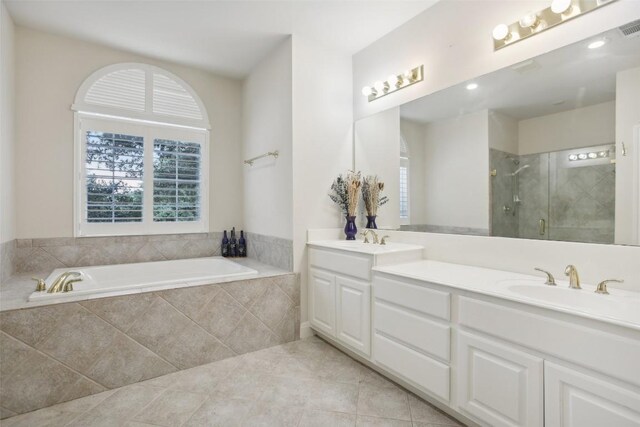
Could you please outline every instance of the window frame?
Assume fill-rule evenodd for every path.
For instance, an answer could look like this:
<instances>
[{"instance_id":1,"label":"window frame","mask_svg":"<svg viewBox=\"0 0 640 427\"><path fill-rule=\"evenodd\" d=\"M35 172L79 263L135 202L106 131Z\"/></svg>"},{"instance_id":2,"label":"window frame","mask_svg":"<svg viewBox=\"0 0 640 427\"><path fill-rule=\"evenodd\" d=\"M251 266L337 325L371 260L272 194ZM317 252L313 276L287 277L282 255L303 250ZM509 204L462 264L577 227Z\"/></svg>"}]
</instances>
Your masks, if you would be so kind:
<instances>
[{"instance_id":1,"label":"window frame","mask_svg":"<svg viewBox=\"0 0 640 427\"><path fill-rule=\"evenodd\" d=\"M403 217L401 214L401 205L399 208L400 213L399 217L400 225L409 225L411 222L411 217L410 194L410 160L408 156L404 156L400 155L400 168L398 172L400 174L400 169L404 167L406 170L406 180L407 212L407 216ZM398 204L400 205L400 199Z\"/></svg>"},{"instance_id":2,"label":"window frame","mask_svg":"<svg viewBox=\"0 0 640 427\"><path fill-rule=\"evenodd\" d=\"M173 234L207 232L209 223L209 131L204 129L145 121L127 118L75 112L74 117L74 225L74 237L136 235ZM86 188L86 134L88 130L115 133L124 133L143 137L144 156L143 179L143 218L141 222L119 223L91 223L86 220L87 199ZM200 210L200 219L196 221L175 222L161 221L153 222L153 183L154 179L153 168L154 139L166 139L201 143Z\"/></svg>"}]
</instances>

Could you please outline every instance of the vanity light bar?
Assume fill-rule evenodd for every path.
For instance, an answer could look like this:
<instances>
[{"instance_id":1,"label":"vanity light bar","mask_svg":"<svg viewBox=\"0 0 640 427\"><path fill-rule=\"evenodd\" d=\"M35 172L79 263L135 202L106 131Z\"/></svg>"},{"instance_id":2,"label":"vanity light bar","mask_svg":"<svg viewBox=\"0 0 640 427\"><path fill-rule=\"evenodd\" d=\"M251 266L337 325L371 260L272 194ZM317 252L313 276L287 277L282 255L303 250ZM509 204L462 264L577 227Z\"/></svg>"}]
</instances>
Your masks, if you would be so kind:
<instances>
[{"instance_id":1,"label":"vanity light bar","mask_svg":"<svg viewBox=\"0 0 640 427\"><path fill-rule=\"evenodd\" d=\"M494 51L522 40L535 35L541 32L613 2L617 0L553 0L548 8L542 10L536 13L532 12L527 13L516 22L509 25L503 24L497 25L492 32L494 44Z\"/></svg>"},{"instance_id":2,"label":"vanity light bar","mask_svg":"<svg viewBox=\"0 0 640 427\"><path fill-rule=\"evenodd\" d=\"M419 82L423 80L424 76L423 69L423 65L421 65L398 75L390 75L386 81L376 81L373 86L364 86L361 93L367 98L369 102Z\"/></svg>"},{"instance_id":3,"label":"vanity light bar","mask_svg":"<svg viewBox=\"0 0 640 427\"><path fill-rule=\"evenodd\" d=\"M568 156L568 160L571 161L592 160L597 159L607 158L610 154L609 150L601 150L603 151L589 152L577 153L573 153Z\"/></svg>"}]
</instances>

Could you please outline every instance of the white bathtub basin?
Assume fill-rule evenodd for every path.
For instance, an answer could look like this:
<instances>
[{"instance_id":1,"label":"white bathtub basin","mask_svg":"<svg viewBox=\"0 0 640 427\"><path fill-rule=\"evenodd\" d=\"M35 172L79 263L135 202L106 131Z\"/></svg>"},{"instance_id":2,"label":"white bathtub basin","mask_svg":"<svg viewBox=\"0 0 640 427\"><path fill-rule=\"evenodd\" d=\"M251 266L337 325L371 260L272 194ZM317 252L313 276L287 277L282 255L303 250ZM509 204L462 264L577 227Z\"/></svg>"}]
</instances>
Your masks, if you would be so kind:
<instances>
[{"instance_id":1,"label":"white bathtub basin","mask_svg":"<svg viewBox=\"0 0 640 427\"><path fill-rule=\"evenodd\" d=\"M47 290L59 275L67 271L77 271L81 273L83 280L73 284L74 291L64 293L33 292L29 297L28 301L58 301L76 299L80 296L85 296L89 297L100 294L119 295L138 292L191 286L245 278L257 275L257 271L221 257L204 258L164 261L89 267L56 269L46 278Z\"/></svg>"}]
</instances>

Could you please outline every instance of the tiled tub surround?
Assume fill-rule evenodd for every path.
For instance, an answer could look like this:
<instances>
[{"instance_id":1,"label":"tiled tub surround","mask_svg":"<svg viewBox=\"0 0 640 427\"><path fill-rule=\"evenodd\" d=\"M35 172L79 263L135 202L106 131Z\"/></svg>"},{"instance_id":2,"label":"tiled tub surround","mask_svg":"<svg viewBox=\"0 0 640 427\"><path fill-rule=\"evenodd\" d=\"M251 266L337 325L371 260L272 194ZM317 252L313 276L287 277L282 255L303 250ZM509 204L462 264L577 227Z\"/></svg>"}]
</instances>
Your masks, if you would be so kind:
<instances>
[{"instance_id":1,"label":"tiled tub surround","mask_svg":"<svg viewBox=\"0 0 640 427\"><path fill-rule=\"evenodd\" d=\"M2 418L48 406L264 348L295 340L299 337L299 285L296 275L288 273L271 277L97 299L0 312L0 406Z\"/></svg>"},{"instance_id":2,"label":"tiled tub surround","mask_svg":"<svg viewBox=\"0 0 640 427\"><path fill-rule=\"evenodd\" d=\"M165 235L67 238L19 239L11 242L4 243L2 247L1 267L3 281L13 274L47 271L51 271L57 268L105 265L219 256L222 236L220 232ZM247 237L249 257L288 271L292 271L292 241L248 232Z\"/></svg>"}]
</instances>

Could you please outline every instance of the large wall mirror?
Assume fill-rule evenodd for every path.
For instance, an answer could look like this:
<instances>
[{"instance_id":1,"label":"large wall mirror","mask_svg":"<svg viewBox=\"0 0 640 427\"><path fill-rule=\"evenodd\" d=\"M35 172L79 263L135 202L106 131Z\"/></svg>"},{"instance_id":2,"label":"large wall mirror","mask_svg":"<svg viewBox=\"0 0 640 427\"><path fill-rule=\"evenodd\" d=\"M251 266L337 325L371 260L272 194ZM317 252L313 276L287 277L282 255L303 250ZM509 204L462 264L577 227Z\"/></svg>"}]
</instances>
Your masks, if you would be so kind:
<instances>
[{"instance_id":1,"label":"large wall mirror","mask_svg":"<svg viewBox=\"0 0 640 427\"><path fill-rule=\"evenodd\" d=\"M378 174L386 184L385 191L392 201L380 213L378 224L401 230L599 243L640 244L640 31L628 35L616 28L605 33L416 100L358 121L355 125L355 168L366 174Z\"/></svg>"}]
</instances>

